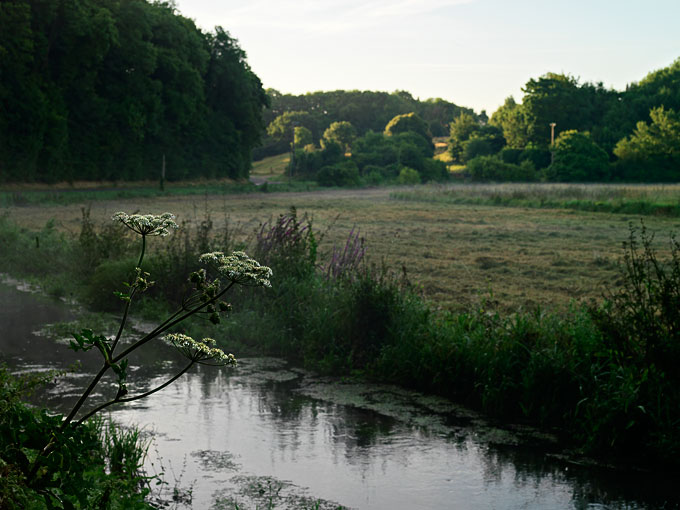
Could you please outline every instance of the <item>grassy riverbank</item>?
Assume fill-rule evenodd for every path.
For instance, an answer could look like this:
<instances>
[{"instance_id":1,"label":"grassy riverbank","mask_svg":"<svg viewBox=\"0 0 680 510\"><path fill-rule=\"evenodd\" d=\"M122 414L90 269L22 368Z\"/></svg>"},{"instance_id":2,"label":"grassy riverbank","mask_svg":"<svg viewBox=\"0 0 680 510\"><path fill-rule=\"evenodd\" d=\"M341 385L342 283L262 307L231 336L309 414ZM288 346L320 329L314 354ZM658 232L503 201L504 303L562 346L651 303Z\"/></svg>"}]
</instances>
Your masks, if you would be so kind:
<instances>
[{"instance_id":1,"label":"grassy riverbank","mask_svg":"<svg viewBox=\"0 0 680 510\"><path fill-rule=\"evenodd\" d=\"M557 430L568 443L584 452L648 464L659 463L676 466L680 445L680 382L675 368L679 359L680 269L676 244L672 246L671 257L660 264L649 236L632 230L620 285L603 304L573 305L561 311L499 311L492 296L463 312L436 311L404 273L392 274L388 269L365 262L363 241L354 231L332 250L320 250L321 235L309 220L292 213L264 223L255 235L245 241L230 228L218 229L206 218L152 250L144 267L158 283L151 290L143 307L147 313L158 314L178 303L186 288L184 277L197 267L196 259L201 252L246 247L255 258L273 268L272 289L247 289L231 295L234 312L215 330L202 321L187 325L189 333L203 332L220 339L224 347L237 353L246 351L282 355L317 369L338 374L357 373L444 395L473 406L501 420L526 422ZM70 236L49 226L38 232L23 230L5 219L0 225L0 237L5 265L2 270L48 278L45 288L53 293L76 296L84 303L104 310L117 303L110 297L134 266L132 240L114 226L97 226L85 215L78 236Z\"/></svg>"},{"instance_id":2,"label":"grassy riverbank","mask_svg":"<svg viewBox=\"0 0 680 510\"><path fill-rule=\"evenodd\" d=\"M149 493L145 479L140 476L146 447L136 430L124 430L112 423L94 419L83 425L75 426L63 431L59 430L62 417L27 405L24 401L34 389L49 383L58 374L11 376L6 368L0 367L0 508L10 510L39 509L80 509L141 510L154 508L144 500ZM59 446L34 470L32 466L39 452L52 437Z\"/></svg>"}]
</instances>

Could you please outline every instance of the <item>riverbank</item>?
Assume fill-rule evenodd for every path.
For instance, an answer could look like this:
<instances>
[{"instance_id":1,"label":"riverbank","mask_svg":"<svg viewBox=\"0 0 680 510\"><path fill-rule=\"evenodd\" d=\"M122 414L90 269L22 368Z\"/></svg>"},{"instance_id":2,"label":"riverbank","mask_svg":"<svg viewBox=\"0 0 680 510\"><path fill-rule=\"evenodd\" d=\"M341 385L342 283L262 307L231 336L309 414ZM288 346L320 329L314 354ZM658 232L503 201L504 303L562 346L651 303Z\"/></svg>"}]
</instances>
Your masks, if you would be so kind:
<instances>
[{"instance_id":1,"label":"riverbank","mask_svg":"<svg viewBox=\"0 0 680 510\"><path fill-rule=\"evenodd\" d=\"M115 407L110 418L120 424L133 424L153 441L145 465L146 473L164 473L166 502L173 498L176 508L331 510L348 507L366 510L459 507L478 509L513 507L564 510L595 505L636 510L672 509L677 500L673 475L588 466L587 459L570 456L553 437L521 424L494 426L481 415L445 399L386 384L320 375L274 358L239 358L239 367L222 370L206 367L190 371L165 390L145 400ZM43 296L0 286L0 321L5 335L0 339L0 354L17 370L39 372L69 365L73 360L81 358L84 366L77 372L66 374L40 396L51 410L69 409L89 375L98 368L95 357L75 353L67 348L67 332L79 323L57 322L70 307ZM160 343L130 360L130 386L142 392L173 375L175 368L173 351ZM31 325L12 320L17 315L7 309L33 310L36 322ZM35 329L40 321L52 322L52 326ZM97 330L107 331L106 323L98 323ZM155 503L159 488L153 483ZM107 397L102 393L92 405ZM81 320L93 323L90 314Z\"/></svg>"},{"instance_id":2,"label":"riverbank","mask_svg":"<svg viewBox=\"0 0 680 510\"><path fill-rule=\"evenodd\" d=\"M64 431L60 431L61 415L54 415L51 411L27 405L26 400L32 392L38 391L58 377L60 372L26 373L16 376L11 375L5 366L0 365L0 466L0 508L9 510L66 508L79 509L100 508L114 510L149 510L153 508L146 500L150 478L141 475L147 446L135 429L124 430L112 422L97 419ZM51 440L57 445L43 462L37 463L41 451Z\"/></svg>"},{"instance_id":3,"label":"riverbank","mask_svg":"<svg viewBox=\"0 0 680 510\"><path fill-rule=\"evenodd\" d=\"M358 374L440 394L474 407L499 420L530 423L554 431L581 452L635 465L677 466L679 392L673 365L677 352L673 329L673 282L679 272L670 271L661 278L652 271L655 254L638 232L630 233L635 250L626 252L633 265L621 277L628 282L605 306L574 306L563 314L536 310L505 315L493 309L493 299L465 313L436 313L406 277L363 263L363 241L354 233L326 259L319 259L317 233L310 221L291 214L264 224L248 249L255 257L275 270L271 290L237 292L231 296L234 311L215 331L203 321L188 325L186 330L219 338L227 350L275 354L291 358L317 370L337 374ZM134 265L134 242L111 227L99 229L85 216L78 238L45 229L39 234L18 229L5 221L2 231L8 269L38 276L59 273L67 278L53 283L53 293L78 296L84 303L102 309L117 305L110 297ZM158 282L143 303L145 314L160 317L165 309L178 304L187 289L184 276L198 267L196 261L200 252L240 247L229 231L215 232L204 222L149 255L145 268ZM642 285L654 290L636 297L635 289ZM43 243L37 250L33 245L37 237Z\"/></svg>"}]
</instances>

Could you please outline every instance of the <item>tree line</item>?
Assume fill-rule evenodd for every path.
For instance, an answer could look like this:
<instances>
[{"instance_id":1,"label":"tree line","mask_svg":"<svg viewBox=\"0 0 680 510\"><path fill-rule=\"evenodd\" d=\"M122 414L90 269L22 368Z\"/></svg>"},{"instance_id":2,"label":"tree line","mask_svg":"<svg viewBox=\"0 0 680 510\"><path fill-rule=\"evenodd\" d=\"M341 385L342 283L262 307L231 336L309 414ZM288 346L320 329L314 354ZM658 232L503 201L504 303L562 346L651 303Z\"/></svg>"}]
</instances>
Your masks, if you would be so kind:
<instances>
[{"instance_id":1,"label":"tree line","mask_svg":"<svg viewBox=\"0 0 680 510\"><path fill-rule=\"evenodd\" d=\"M382 178L389 180L398 176L404 165L401 157L393 154L408 154L411 149L394 148L398 138L387 139L381 132L390 120L409 113L417 118L420 127L409 129L427 139L448 134L448 150L450 161L467 166L467 175L476 180L547 181L573 182L612 181L667 182L680 180L680 59L667 67L651 73L638 83L632 83L623 91L605 88L602 83L581 82L571 75L551 73L528 80L521 103L510 97L491 117L440 99L416 100L407 92L338 91L310 93L298 96L284 95L270 88L271 107L263 116L268 124L264 145L253 152L256 158L289 151L293 140L296 150L306 149L306 154L295 155L294 170L307 177L314 175L322 167L341 163L347 167L352 166L338 157L340 149L327 150L323 141L330 141L326 131L345 125L345 133L352 133L353 144L344 143L343 152L351 153L363 181L370 172L374 177L370 182L380 180L373 165L367 173L361 165L369 151L382 169ZM358 176L352 168L351 177L337 180L358 183ZM325 157L312 152L320 146ZM425 164L421 160L416 166L422 172ZM426 170L420 177L430 176Z\"/></svg>"},{"instance_id":2,"label":"tree line","mask_svg":"<svg viewBox=\"0 0 680 510\"><path fill-rule=\"evenodd\" d=\"M272 105L262 114L267 128L267 134L261 147L254 151L253 156L255 160L289 151L295 126L304 127L310 131L313 140L317 142L323 137L323 133L335 122L350 122L359 137L371 131L382 132L389 121L399 115L414 112L426 122L429 133L433 136L447 136L451 120L464 113L483 121L487 119L483 111L479 116L470 108L463 107L439 98L420 100L413 97L409 92L401 91L390 93L377 91L341 90L325 92L313 92L300 95L282 94L274 89L266 89Z\"/></svg>"},{"instance_id":3,"label":"tree line","mask_svg":"<svg viewBox=\"0 0 680 510\"><path fill-rule=\"evenodd\" d=\"M201 32L191 20L178 14L172 2L149 2L145 0L5 0L0 3L0 181L124 180L159 179L163 159L167 160L167 179L247 177L251 162L251 150L260 140L263 128L262 111L268 100L260 81L247 65L245 53L231 36L219 26L211 33Z\"/></svg>"},{"instance_id":4,"label":"tree line","mask_svg":"<svg viewBox=\"0 0 680 510\"><path fill-rule=\"evenodd\" d=\"M680 180L680 58L668 67L652 72L639 82L630 84L623 92L605 88L602 83L581 83L574 76L551 73L529 80L523 89L524 95L520 104L510 97L491 117L488 123L482 123L465 112L452 121L450 128L449 150L453 160L466 164L473 178L484 180L495 180L604 181L668 182Z\"/></svg>"}]
</instances>

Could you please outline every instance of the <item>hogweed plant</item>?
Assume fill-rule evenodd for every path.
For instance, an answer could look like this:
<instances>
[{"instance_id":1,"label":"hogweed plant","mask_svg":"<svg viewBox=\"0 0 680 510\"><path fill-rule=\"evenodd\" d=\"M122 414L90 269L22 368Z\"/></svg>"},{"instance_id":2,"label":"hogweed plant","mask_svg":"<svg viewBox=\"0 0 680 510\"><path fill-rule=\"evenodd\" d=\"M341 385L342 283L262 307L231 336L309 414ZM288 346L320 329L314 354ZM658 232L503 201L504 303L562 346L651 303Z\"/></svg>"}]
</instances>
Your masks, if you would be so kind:
<instances>
[{"instance_id":1,"label":"hogweed plant","mask_svg":"<svg viewBox=\"0 0 680 510\"><path fill-rule=\"evenodd\" d=\"M154 284L149 273L142 270L146 246L146 238L151 236L166 237L172 229L178 228L174 215L167 213L159 215L143 215L118 212L111 219L121 223L141 237L140 255L131 281L124 283L126 290L115 295L124 302L124 309L116 335L111 339L87 329L75 335L70 347L76 351L87 351L94 348L101 354L103 363L101 367L60 425L59 432L64 432L75 419L105 374L111 371L117 379L117 390L115 396L87 411L76 421L78 425L111 405L139 400L159 391L171 384L196 364L219 366L236 366L236 359L215 346L215 340L210 338L196 340L184 334L170 333L170 329L194 315L205 315L214 324L220 323L220 314L231 310L231 305L221 299L234 285L270 287L271 269L258 263L243 252L238 251L228 255L218 252L204 253L198 260L207 267L191 273L189 279L194 289L183 301L179 309L173 313L151 331L124 348L118 346L125 330L131 306L135 298ZM128 358L131 353L155 339L161 339L173 346L187 359L186 365L174 376L159 386L142 393L131 395L127 385ZM40 458L49 454L57 444L53 437L35 461L32 473L36 475Z\"/></svg>"}]
</instances>

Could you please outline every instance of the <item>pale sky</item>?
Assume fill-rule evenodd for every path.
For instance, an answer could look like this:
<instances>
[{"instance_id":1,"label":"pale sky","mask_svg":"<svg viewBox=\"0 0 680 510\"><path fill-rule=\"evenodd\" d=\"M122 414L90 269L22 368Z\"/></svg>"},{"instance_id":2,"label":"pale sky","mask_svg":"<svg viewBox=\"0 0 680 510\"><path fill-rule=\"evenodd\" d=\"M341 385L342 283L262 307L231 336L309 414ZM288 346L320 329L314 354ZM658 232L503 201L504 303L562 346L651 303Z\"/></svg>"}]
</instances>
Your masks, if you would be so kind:
<instances>
[{"instance_id":1,"label":"pale sky","mask_svg":"<svg viewBox=\"0 0 680 510\"><path fill-rule=\"evenodd\" d=\"M603 82L605 86L623 90L628 83L640 80L649 72L669 65L680 56L680 0L249 0L177 0L176 5L181 14L193 19L204 31L220 25L234 37L248 56L248 63L266 87L293 94L344 89L385 91L406 90L421 99L438 97L491 114L512 94L520 102L522 95L521 88L529 79L550 72L566 72L584 81Z\"/></svg>"}]
</instances>

